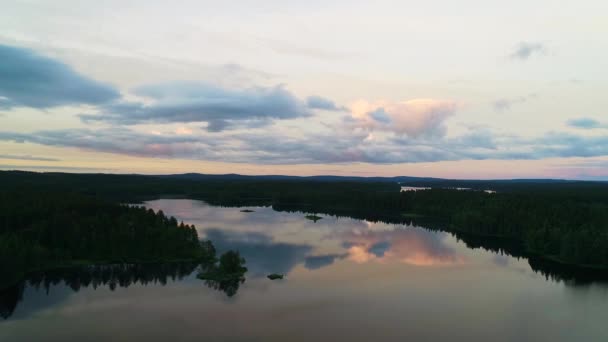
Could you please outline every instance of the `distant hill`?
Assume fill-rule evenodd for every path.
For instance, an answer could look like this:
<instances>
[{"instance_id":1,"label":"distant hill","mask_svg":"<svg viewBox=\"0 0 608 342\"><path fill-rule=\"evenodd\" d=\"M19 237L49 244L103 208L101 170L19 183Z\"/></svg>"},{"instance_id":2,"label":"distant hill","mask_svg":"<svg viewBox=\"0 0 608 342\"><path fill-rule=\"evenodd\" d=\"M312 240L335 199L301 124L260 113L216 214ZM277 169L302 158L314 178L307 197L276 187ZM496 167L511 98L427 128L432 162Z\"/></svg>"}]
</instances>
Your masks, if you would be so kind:
<instances>
[{"instance_id":1,"label":"distant hill","mask_svg":"<svg viewBox=\"0 0 608 342\"><path fill-rule=\"evenodd\" d=\"M160 175L155 177L178 179L194 181L224 181L228 180L239 181L305 181L328 182L359 182L382 183L387 182L394 183L398 183L404 186L421 187L444 188L467 188L479 190L513 191L558 189L562 190L574 187L587 187L606 186L608 190L608 182L602 181L587 181L556 179L512 179L490 180L477 180L473 179L467 180L447 179L427 177L412 177L408 176L380 177L337 176L331 175L305 176L269 175L259 175L253 176L249 175L229 174L209 174L188 173L184 174Z\"/></svg>"},{"instance_id":2,"label":"distant hill","mask_svg":"<svg viewBox=\"0 0 608 342\"><path fill-rule=\"evenodd\" d=\"M518 179L496 180L461 180L424 177L399 176L393 177L367 177L327 175L307 176L263 175L213 174L190 173L163 175L111 174L94 174L16 171L0 171L0 184L4 182L21 184L26 183L36 184L47 186L54 186L61 183L72 184L72 187L89 188L92 182L110 183L116 186L122 184L128 187L137 184L145 183L158 188L162 185L169 194L176 185L174 182L212 182L243 182L247 183L256 182L322 182L335 183L346 182L369 183L397 183L403 186L441 188L468 188L478 190L493 190L502 192L544 190L550 190L569 191L573 189L595 188L608 191L608 181L585 181L554 179ZM158 180L170 181L158 183Z\"/></svg>"},{"instance_id":3,"label":"distant hill","mask_svg":"<svg viewBox=\"0 0 608 342\"><path fill-rule=\"evenodd\" d=\"M163 177L193 180L270 180L317 181L329 182L344 181L371 182L397 182L420 181L428 181L441 180L437 178L399 176L393 177L369 177L347 176L322 175L312 176L298 176L276 175L258 175L222 174L211 174L189 173L183 174L159 175L156 177Z\"/></svg>"}]
</instances>

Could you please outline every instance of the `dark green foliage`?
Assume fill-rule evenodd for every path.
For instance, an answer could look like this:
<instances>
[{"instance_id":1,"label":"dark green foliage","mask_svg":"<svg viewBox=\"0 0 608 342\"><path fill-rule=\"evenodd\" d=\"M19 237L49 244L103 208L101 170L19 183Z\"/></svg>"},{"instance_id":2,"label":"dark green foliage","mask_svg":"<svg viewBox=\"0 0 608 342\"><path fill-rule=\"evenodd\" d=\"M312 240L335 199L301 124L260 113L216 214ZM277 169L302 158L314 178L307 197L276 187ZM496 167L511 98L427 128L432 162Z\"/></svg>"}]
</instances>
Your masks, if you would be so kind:
<instances>
[{"instance_id":1,"label":"dark green foliage","mask_svg":"<svg viewBox=\"0 0 608 342\"><path fill-rule=\"evenodd\" d=\"M244 274L248 271L245 266L246 260L240 256L240 252L231 250L226 252L220 256L219 263L206 263L201 264L201 270L197 276L197 278L204 280L207 286L224 292L230 297L234 296L237 292L239 287L245 280Z\"/></svg>"},{"instance_id":2,"label":"dark green foliage","mask_svg":"<svg viewBox=\"0 0 608 342\"><path fill-rule=\"evenodd\" d=\"M410 204L407 208L418 213L445 218L448 222L447 229L460 231L480 235L488 235L504 237L522 241L528 252L553 258L569 263L585 265L599 265L608 266L608 193L601 195L591 189L579 189L579 191L560 192L555 190L542 192L516 192L492 194L468 191L434 190L402 194Z\"/></svg>"},{"instance_id":3,"label":"dark green foliage","mask_svg":"<svg viewBox=\"0 0 608 342\"><path fill-rule=\"evenodd\" d=\"M204 280L205 285L213 289L224 292L228 297L233 297L237 293L240 286L242 284L246 281L244 277L231 277L212 279L198 277Z\"/></svg>"},{"instance_id":4,"label":"dark green foliage","mask_svg":"<svg viewBox=\"0 0 608 342\"><path fill-rule=\"evenodd\" d=\"M247 272L247 268L245 266L246 260L240 256L240 252L231 250L226 252L220 256L219 263L206 263L201 265L202 270L198 276L201 279L214 279L239 278L243 276Z\"/></svg>"},{"instance_id":5,"label":"dark green foliage","mask_svg":"<svg viewBox=\"0 0 608 342\"><path fill-rule=\"evenodd\" d=\"M80 263L109 262L140 262L197 259L201 257L198 236L194 227L177 222L174 218L167 217L160 211L156 213L145 208L122 205L86 196L68 193L57 193L33 191L21 191L19 192L0 192L0 269L3 275L2 283L14 281L13 277L19 277L30 270Z\"/></svg>"},{"instance_id":6,"label":"dark green foliage","mask_svg":"<svg viewBox=\"0 0 608 342\"><path fill-rule=\"evenodd\" d=\"M216 256L216 251L215 247L212 243L212 242L208 240L205 240L200 242L201 256L201 261L206 264L213 264L217 261Z\"/></svg>"},{"instance_id":7,"label":"dark green foliage","mask_svg":"<svg viewBox=\"0 0 608 342\"><path fill-rule=\"evenodd\" d=\"M497 194L489 194L479 191L463 191L438 189L414 192L399 192L400 184L384 182L296 180L254 178L232 178L210 177L204 180L197 180L186 177L158 177L154 176L9 172L0 172L0 193L31 193L33 188L38 193L61 192L63 196L84 195L121 203L165 197L173 197L199 199L215 205L230 206L271 206L276 210L315 213L394 223L418 222L426 225L427 219L438 218L442 220L441 229L484 236L503 237L520 242L528 252L569 263L608 267L608 183L563 181L467 181L427 180L407 183L412 186L463 187L498 190ZM45 245L29 247L23 259L37 259L50 253L54 255L81 248L78 243L52 240L52 236L43 236L51 241L58 250L48 250ZM15 247L25 235L34 240L39 238L34 232L39 230L35 227L17 237L3 234L1 249L17 249L16 253L25 253L23 248ZM5 213L0 219L0 229L25 226ZM2 197L3 213L11 212L10 202L13 195ZM33 216L45 215L44 204L33 202L37 208L30 211ZM69 222L69 216L52 218L58 222ZM77 212L90 210L78 207Z\"/></svg>"},{"instance_id":8,"label":"dark green foliage","mask_svg":"<svg viewBox=\"0 0 608 342\"><path fill-rule=\"evenodd\" d=\"M222 254L219 260L219 271L223 273L244 273L248 269L243 266L246 262L244 258L241 257L239 251L229 251L223 254Z\"/></svg>"}]
</instances>

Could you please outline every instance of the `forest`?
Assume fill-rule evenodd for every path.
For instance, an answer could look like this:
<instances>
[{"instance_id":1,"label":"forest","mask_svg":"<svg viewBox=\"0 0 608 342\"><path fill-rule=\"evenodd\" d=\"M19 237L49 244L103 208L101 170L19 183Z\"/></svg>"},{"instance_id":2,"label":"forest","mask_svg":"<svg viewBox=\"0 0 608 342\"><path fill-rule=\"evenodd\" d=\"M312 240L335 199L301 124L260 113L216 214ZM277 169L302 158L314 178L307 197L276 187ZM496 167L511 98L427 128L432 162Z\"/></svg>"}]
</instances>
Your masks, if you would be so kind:
<instances>
[{"instance_id":1,"label":"forest","mask_svg":"<svg viewBox=\"0 0 608 342\"><path fill-rule=\"evenodd\" d=\"M141 207L122 205L93 197L72 193L32 191L0 191L0 270L2 270L2 283L9 282L32 270L79 264L119 262L148 262L178 260L191 260L200 258L203 254L195 228L171 217L166 217L162 211L156 212Z\"/></svg>"},{"instance_id":2,"label":"forest","mask_svg":"<svg viewBox=\"0 0 608 342\"><path fill-rule=\"evenodd\" d=\"M608 268L608 182L545 181L484 181L424 180L403 184L375 179L364 181L334 177L330 180L316 179L218 176L204 177L45 173L0 171L0 244L3 255L24 255L21 259L34 264L41 260L71 259L86 260L116 259L149 260L156 258L188 258L200 252L195 231L189 226L145 209L120 205L159 198L191 198L222 206L242 206L249 205L272 206L275 210L296 211L313 214L317 213L393 223L415 222L426 227L481 237L514 241L521 245L522 253L557 262L595 268ZM401 185L432 186L433 190L400 192ZM451 189L460 186L471 188L468 192ZM485 189L497 190L497 193L484 193ZM18 247L25 243L29 248Z\"/></svg>"}]
</instances>

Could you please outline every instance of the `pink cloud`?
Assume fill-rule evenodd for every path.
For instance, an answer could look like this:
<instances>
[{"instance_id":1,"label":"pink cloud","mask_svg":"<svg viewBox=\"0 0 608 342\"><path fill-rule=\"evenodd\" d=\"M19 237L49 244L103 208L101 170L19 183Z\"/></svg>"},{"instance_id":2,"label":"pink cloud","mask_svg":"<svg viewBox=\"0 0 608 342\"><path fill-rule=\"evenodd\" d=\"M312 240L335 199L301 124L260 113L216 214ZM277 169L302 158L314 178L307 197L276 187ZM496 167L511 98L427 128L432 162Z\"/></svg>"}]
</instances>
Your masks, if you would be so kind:
<instances>
[{"instance_id":1,"label":"pink cloud","mask_svg":"<svg viewBox=\"0 0 608 342\"><path fill-rule=\"evenodd\" d=\"M404 134L413 137L425 135L443 135L445 132L444 121L455 113L459 106L456 102L447 100L425 99L415 99L399 102L391 102L385 101L369 102L365 100L359 100L351 105L351 116L347 119L353 128L359 128L371 131L374 130L391 132L402 135Z\"/></svg>"}]
</instances>

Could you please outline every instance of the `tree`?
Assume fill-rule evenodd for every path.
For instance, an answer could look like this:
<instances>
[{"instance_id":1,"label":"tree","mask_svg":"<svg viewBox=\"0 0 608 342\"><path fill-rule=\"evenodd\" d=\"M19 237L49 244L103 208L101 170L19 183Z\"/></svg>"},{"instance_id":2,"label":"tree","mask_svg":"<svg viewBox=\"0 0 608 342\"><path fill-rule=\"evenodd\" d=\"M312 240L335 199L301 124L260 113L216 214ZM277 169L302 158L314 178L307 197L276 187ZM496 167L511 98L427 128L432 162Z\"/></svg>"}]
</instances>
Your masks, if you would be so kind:
<instances>
[{"instance_id":1,"label":"tree","mask_svg":"<svg viewBox=\"0 0 608 342\"><path fill-rule=\"evenodd\" d=\"M247 272L247 268L244 265L246 261L241 257L239 252L230 250L221 255L220 260L219 267L218 271L225 274L242 273Z\"/></svg>"}]
</instances>

